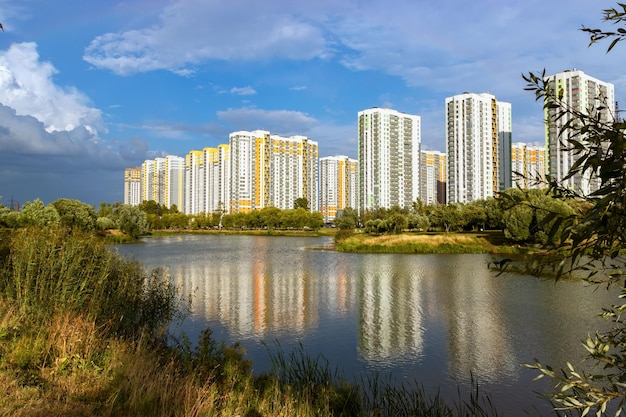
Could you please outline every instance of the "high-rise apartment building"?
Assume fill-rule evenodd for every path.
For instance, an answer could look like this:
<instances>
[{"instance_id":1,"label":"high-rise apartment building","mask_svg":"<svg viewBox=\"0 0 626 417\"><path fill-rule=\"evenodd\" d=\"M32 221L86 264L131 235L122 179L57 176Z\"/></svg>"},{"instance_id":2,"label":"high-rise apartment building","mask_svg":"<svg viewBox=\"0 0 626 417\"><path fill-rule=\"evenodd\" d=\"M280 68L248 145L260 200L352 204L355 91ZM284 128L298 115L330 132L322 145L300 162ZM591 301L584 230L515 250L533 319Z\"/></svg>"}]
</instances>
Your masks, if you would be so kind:
<instances>
[{"instance_id":1,"label":"high-rise apartment building","mask_svg":"<svg viewBox=\"0 0 626 417\"><path fill-rule=\"evenodd\" d=\"M446 98L446 146L448 162L447 183L447 203L465 203L494 196L499 192L511 186L511 141L512 135L511 112L511 104L497 101L494 95L489 94L465 93Z\"/></svg>"},{"instance_id":2,"label":"high-rise apartment building","mask_svg":"<svg viewBox=\"0 0 626 417\"><path fill-rule=\"evenodd\" d=\"M442 204L446 204L446 174L447 168L446 155L442 152L431 150L422 150L420 153L421 157L420 162L420 198L424 204L429 205Z\"/></svg>"},{"instance_id":3,"label":"high-rise apartment building","mask_svg":"<svg viewBox=\"0 0 626 417\"><path fill-rule=\"evenodd\" d=\"M164 158L160 157L150 160L144 161L141 168L141 201L153 200L169 209L174 205L183 212L184 206L184 159L173 155L169 155Z\"/></svg>"},{"instance_id":4,"label":"high-rise apartment building","mask_svg":"<svg viewBox=\"0 0 626 417\"><path fill-rule=\"evenodd\" d=\"M216 148L208 147L201 150L192 150L185 157L184 175L185 191L185 214L212 213L218 211L229 213L230 195L230 156L229 145L221 144Z\"/></svg>"},{"instance_id":5,"label":"high-rise apartment building","mask_svg":"<svg viewBox=\"0 0 626 417\"><path fill-rule=\"evenodd\" d=\"M180 211L184 211L184 165L185 161L182 157L171 155L169 155L165 158L163 190L164 188L163 199L160 203L169 209L175 206Z\"/></svg>"},{"instance_id":6,"label":"high-rise apartment building","mask_svg":"<svg viewBox=\"0 0 626 417\"><path fill-rule=\"evenodd\" d=\"M358 112L358 153L359 175L359 208L361 212L371 209L382 208L389 208L393 206L410 207L419 196L419 165L421 133L421 121L420 116L402 113L395 110L382 108L372 108Z\"/></svg>"},{"instance_id":7,"label":"high-rise apartment building","mask_svg":"<svg viewBox=\"0 0 626 417\"><path fill-rule=\"evenodd\" d=\"M303 136L284 137L276 135L270 135L269 131L257 130L252 132L244 131L234 132L229 135L231 162L230 205L231 212L247 212L272 206L282 209L292 209L297 198L306 198L312 211L318 211L318 144Z\"/></svg>"},{"instance_id":8,"label":"high-rise apartment building","mask_svg":"<svg viewBox=\"0 0 626 417\"><path fill-rule=\"evenodd\" d=\"M141 179L142 167L134 167L132 168L126 168L124 172L124 204L131 205L139 205L141 202Z\"/></svg>"},{"instance_id":9,"label":"high-rise apartment building","mask_svg":"<svg viewBox=\"0 0 626 417\"><path fill-rule=\"evenodd\" d=\"M205 188L204 184L205 172L205 161L204 152L199 150L192 150L185 157L185 172L184 176L185 182L185 214L191 214L206 213L206 208L204 204L205 200Z\"/></svg>"},{"instance_id":10,"label":"high-rise apartment building","mask_svg":"<svg viewBox=\"0 0 626 417\"><path fill-rule=\"evenodd\" d=\"M603 121L609 122L613 120L615 113L614 85L592 77L579 70L571 70L558 73L547 77L546 80L551 90L555 92L556 96L568 109L585 114L594 114L598 112ZM546 122L545 131L545 138L547 153L547 171L551 177L559 181L565 186L587 195L598 189L600 180L590 171L582 172L565 179L577 158L573 152L567 149L567 139L578 132L565 127L570 120L566 117L556 117L559 109L548 108L544 109ZM577 137L578 140L584 141L584 137Z\"/></svg>"},{"instance_id":11,"label":"high-rise apartment building","mask_svg":"<svg viewBox=\"0 0 626 417\"><path fill-rule=\"evenodd\" d=\"M156 193L157 186L156 188L155 177L156 167L155 160L146 160L142 163L141 170L141 201L147 201L152 200L156 201L157 198Z\"/></svg>"},{"instance_id":12,"label":"high-rise apartment building","mask_svg":"<svg viewBox=\"0 0 626 417\"><path fill-rule=\"evenodd\" d=\"M544 146L529 145L519 142L512 144L512 164L513 186L521 188L543 188L546 186L545 181L545 169L546 161L545 159L546 151Z\"/></svg>"},{"instance_id":13,"label":"high-rise apartment building","mask_svg":"<svg viewBox=\"0 0 626 417\"><path fill-rule=\"evenodd\" d=\"M319 210L323 217L326 223L332 222L336 217L338 213L348 207L353 208L358 207L358 161L342 155L319 158L319 181L320 187Z\"/></svg>"}]
</instances>

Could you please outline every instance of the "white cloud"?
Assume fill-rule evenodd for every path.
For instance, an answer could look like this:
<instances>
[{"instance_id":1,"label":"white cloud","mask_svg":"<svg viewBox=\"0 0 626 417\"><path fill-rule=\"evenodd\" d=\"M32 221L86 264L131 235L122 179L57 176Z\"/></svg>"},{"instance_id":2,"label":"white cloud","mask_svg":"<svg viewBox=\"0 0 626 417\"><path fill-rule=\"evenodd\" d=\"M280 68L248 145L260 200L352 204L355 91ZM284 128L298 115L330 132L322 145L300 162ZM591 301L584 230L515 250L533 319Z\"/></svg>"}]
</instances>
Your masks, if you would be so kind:
<instances>
[{"instance_id":1,"label":"white cloud","mask_svg":"<svg viewBox=\"0 0 626 417\"><path fill-rule=\"evenodd\" d=\"M51 169L66 169L70 167L76 170L71 175L84 175L99 167L103 169L116 170L138 162L147 151L146 141L136 138L127 142L103 140L98 133L106 130L100 110L90 106L88 97L73 87L60 87L54 83L53 76L57 71L51 63L39 61L36 44L32 43L13 44L8 50L0 51L0 163L6 171L13 167L23 167L26 161L32 162L36 158L56 162L32 167L33 174L48 175Z\"/></svg>"},{"instance_id":2,"label":"white cloud","mask_svg":"<svg viewBox=\"0 0 626 417\"><path fill-rule=\"evenodd\" d=\"M219 119L233 126L235 130L257 130L255 129L267 130L273 133L287 135L305 135L319 123L316 119L302 112L290 110L264 110L251 107L243 107L245 108L231 109L216 112Z\"/></svg>"},{"instance_id":3,"label":"white cloud","mask_svg":"<svg viewBox=\"0 0 626 417\"><path fill-rule=\"evenodd\" d=\"M255 95L256 91L250 86L245 86L247 87L234 87L230 89L231 94L240 95Z\"/></svg>"},{"instance_id":4,"label":"white cloud","mask_svg":"<svg viewBox=\"0 0 626 417\"><path fill-rule=\"evenodd\" d=\"M202 0L177 1L165 8L158 21L153 26L114 33L109 33L96 37L85 50L84 59L96 67L108 69L118 74L123 75L162 69L186 75L193 71L193 66L208 60L243 60L280 58L285 59L309 59L327 55L328 49L321 29L303 17L292 14L290 8L279 2L236 1L224 2L209 2Z\"/></svg>"},{"instance_id":5,"label":"white cloud","mask_svg":"<svg viewBox=\"0 0 626 417\"><path fill-rule=\"evenodd\" d=\"M0 103L15 109L17 115L31 115L45 125L45 129L49 132L60 131L70 131L78 127L82 127L95 134L104 129L100 110L90 107L88 98L73 87L62 88L54 84L53 77L57 71L50 62L40 62L36 43L22 43L11 45L8 50L0 51Z\"/></svg>"}]
</instances>

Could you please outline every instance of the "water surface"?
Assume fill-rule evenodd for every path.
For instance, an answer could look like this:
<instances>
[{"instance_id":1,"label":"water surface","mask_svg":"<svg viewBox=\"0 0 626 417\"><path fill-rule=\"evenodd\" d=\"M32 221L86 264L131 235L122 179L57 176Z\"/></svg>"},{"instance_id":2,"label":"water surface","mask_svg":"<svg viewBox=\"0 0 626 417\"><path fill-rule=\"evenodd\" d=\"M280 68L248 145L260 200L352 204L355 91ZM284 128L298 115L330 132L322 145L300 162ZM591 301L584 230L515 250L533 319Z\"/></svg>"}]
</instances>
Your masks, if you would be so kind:
<instances>
[{"instance_id":1,"label":"water surface","mask_svg":"<svg viewBox=\"0 0 626 417\"><path fill-rule=\"evenodd\" d=\"M439 389L445 397L456 398L458 386L466 390L472 374L478 381L480 387L491 394L499 410L509 415L523 415L524 410L536 415L549 415L550 406L534 392L547 392L550 381L531 382L537 373L520 366L537 358L558 368L568 360L576 363L585 355L580 340L607 324L596 316L602 307L617 302L616 290L596 289L578 281L555 281L514 274L497 275L487 269L490 255L447 255L348 254L325 250L310 250L331 243L328 237L284 237L229 235L181 235L146 239L139 244L116 246L120 253L135 257L149 267L168 266L172 278L185 294L193 294L193 313L180 327L193 341L207 325L219 340L242 342L257 372L267 371L270 365L266 345L273 350L277 342L288 350L301 343L310 355L322 354L349 380L378 372L400 382L419 382L431 393Z\"/></svg>"}]
</instances>

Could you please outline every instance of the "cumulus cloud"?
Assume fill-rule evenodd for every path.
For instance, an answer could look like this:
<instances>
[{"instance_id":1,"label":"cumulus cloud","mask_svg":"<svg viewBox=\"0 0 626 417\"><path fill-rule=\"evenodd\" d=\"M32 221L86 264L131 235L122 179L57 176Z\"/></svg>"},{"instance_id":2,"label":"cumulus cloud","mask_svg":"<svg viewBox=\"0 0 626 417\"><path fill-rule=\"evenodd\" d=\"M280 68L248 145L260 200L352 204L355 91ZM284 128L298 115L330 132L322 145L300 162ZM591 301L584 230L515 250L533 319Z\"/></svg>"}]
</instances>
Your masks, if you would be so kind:
<instances>
[{"instance_id":1,"label":"cumulus cloud","mask_svg":"<svg viewBox=\"0 0 626 417\"><path fill-rule=\"evenodd\" d=\"M265 110L252 107L243 107L245 108L231 109L216 112L219 119L233 126L235 130L255 130L257 129L268 130L274 133L286 135L305 135L318 124L317 119L299 111L287 110Z\"/></svg>"},{"instance_id":2,"label":"cumulus cloud","mask_svg":"<svg viewBox=\"0 0 626 417\"><path fill-rule=\"evenodd\" d=\"M117 74L124 75L162 69L188 76L193 70L193 66L208 60L239 60L243 61L255 59L309 59L327 55L329 50L321 28L303 17L294 15L279 2L258 2L237 0L228 2L207 2L203 0L177 1L165 8L157 23L148 27L113 33L107 33L95 38L85 50L84 59L96 67L108 69Z\"/></svg>"},{"instance_id":3,"label":"cumulus cloud","mask_svg":"<svg viewBox=\"0 0 626 417\"><path fill-rule=\"evenodd\" d=\"M95 134L104 129L100 110L90 106L88 97L72 87L62 88L54 84L52 77L58 72L50 62L40 62L36 43L22 43L11 45L7 51L0 51L0 103L15 109L18 115L29 115L34 117L45 125L46 131L69 131L79 126L83 127Z\"/></svg>"},{"instance_id":4,"label":"cumulus cloud","mask_svg":"<svg viewBox=\"0 0 626 417\"><path fill-rule=\"evenodd\" d=\"M73 87L63 87L56 85L53 79L56 70L51 63L39 61L36 43L13 44L8 50L0 50L0 189L3 193L10 193L23 201L37 198L52 199L61 196L83 199L100 198L104 201L116 201L115 195L119 195L119 186L111 185L110 178L119 177L120 169L137 163L144 159L148 148L143 140L136 138L128 142L103 140L99 133L106 131L99 109L91 106L89 98ZM86 185L82 188L70 186L80 184ZM21 184L17 191L14 184Z\"/></svg>"}]
</instances>

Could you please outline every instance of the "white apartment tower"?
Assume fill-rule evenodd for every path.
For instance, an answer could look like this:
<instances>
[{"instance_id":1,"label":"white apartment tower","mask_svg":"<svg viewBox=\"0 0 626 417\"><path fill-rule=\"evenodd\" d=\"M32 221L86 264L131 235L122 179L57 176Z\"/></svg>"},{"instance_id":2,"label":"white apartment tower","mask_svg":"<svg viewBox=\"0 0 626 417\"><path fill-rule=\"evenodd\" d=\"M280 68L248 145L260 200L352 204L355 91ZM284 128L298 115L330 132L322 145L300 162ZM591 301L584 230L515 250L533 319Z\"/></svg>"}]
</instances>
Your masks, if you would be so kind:
<instances>
[{"instance_id":1,"label":"white apartment tower","mask_svg":"<svg viewBox=\"0 0 626 417\"><path fill-rule=\"evenodd\" d=\"M164 180L163 187L164 191L162 204L169 209L176 206L179 211L184 212L184 169L185 159L181 157L172 155L168 155L165 159L164 174Z\"/></svg>"},{"instance_id":2,"label":"white apartment tower","mask_svg":"<svg viewBox=\"0 0 626 417\"><path fill-rule=\"evenodd\" d=\"M185 214L190 214L207 213L204 205L205 199L205 189L204 185L205 171L205 163L203 151L197 150L192 150L185 156L185 210Z\"/></svg>"},{"instance_id":3,"label":"white apartment tower","mask_svg":"<svg viewBox=\"0 0 626 417\"><path fill-rule=\"evenodd\" d=\"M447 184L447 203L467 203L472 201L491 197L511 186L511 139L512 135L511 114L511 104L497 101L493 95L487 93L477 94L470 92L446 98L446 146L448 161Z\"/></svg>"},{"instance_id":4,"label":"white apartment tower","mask_svg":"<svg viewBox=\"0 0 626 417\"><path fill-rule=\"evenodd\" d=\"M160 157L153 160L147 160L142 164L141 171L141 201L146 201L153 200L157 203L165 206L169 209L172 205L176 205L179 210L183 212L184 206L184 159L173 155L169 155L164 158Z\"/></svg>"},{"instance_id":5,"label":"white apartment tower","mask_svg":"<svg viewBox=\"0 0 626 417\"><path fill-rule=\"evenodd\" d=\"M124 172L124 204L136 206L142 202L141 197L141 179L142 167L134 167L132 168L126 168Z\"/></svg>"},{"instance_id":6,"label":"white apartment tower","mask_svg":"<svg viewBox=\"0 0 626 417\"><path fill-rule=\"evenodd\" d=\"M141 167L141 201L147 201L152 200L156 201L157 198L156 193L155 173L156 171L155 164L155 160L145 160Z\"/></svg>"},{"instance_id":7,"label":"white apartment tower","mask_svg":"<svg viewBox=\"0 0 626 417\"><path fill-rule=\"evenodd\" d=\"M359 175L359 208L361 212L372 209L381 208L389 208L393 206L410 207L419 196L419 160L421 123L420 116L402 113L395 110L382 108L372 108L358 112L358 153Z\"/></svg>"},{"instance_id":8,"label":"white apartment tower","mask_svg":"<svg viewBox=\"0 0 626 417\"><path fill-rule=\"evenodd\" d=\"M557 98L569 109L586 114L591 114L597 112L604 121L609 122L613 121L615 113L614 85L592 77L579 70L571 70L548 76L546 80L551 90L555 93ZM545 145L548 153L546 170L549 175L567 187L587 195L599 189L599 179L591 172L581 172L565 180L565 178L578 157L571 151L566 149L567 138L577 133L564 127L569 120L565 117L557 118L558 109L546 108L544 112L546 122L545 129ZM576 138L583 141L585 138Z\"/></svg>"},{"instance_id":9,"label":"white apartment tower","mask_svg":"<svg viewBox=\"0 0 626 417\"><path fill-rule=\"evenodd\" d=\"M358 161L342 155L320 158L319 163L319 180L320 188L319 209L326 223L332 222L340 211L348 207L355 208L358 206Z\"/></svg>"},{"instance_id":10,"label":"white apartment tower","mask_svg":"<svg viewBox=\"0 0 626 417\"><path fill-rule=\"evenodd\" d=\"M230 154L229 145L221 144L216 148L208 147L201 150L192 150L185 156L185 214L212 213L218 211L228 213L230 205Z\"/></svg>"}]
</instances>

